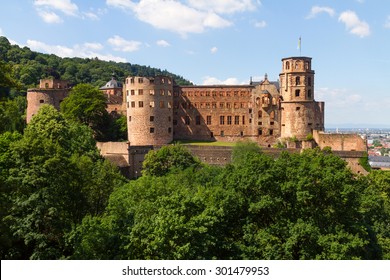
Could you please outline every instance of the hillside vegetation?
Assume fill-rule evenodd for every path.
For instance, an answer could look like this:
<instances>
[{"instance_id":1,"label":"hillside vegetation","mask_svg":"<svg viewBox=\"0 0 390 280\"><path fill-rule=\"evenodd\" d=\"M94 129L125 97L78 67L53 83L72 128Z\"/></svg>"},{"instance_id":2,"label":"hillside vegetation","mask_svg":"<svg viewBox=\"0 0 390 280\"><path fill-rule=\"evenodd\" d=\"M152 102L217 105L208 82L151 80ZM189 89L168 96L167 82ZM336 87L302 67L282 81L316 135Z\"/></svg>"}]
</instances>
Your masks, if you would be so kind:
<instances>
[{"instance_id":1,"label":"hillside vegetation","mask_svg":"<svg viewBox=\"0 0 390 280\"><path fill-rule=\"evenodd\" d=\"M192 83L180 76L167 71L151 67L128 63L119 63L112 61L105 61L101 60L97 57L93 58L62 58L52 54L45 54L33 51L26 47L21 48L17 45L12 45L6 37L0 37L0 60L10 65L13 76L19 82L21 91L25 91L28 88L36 86L41 78L51 77L69 80L72 84L87 83L97 87L103 86L110 79L113 72L115 72L119 81L123 81L128 75L148 76L163 75L172 76L176 82L181 85L187 85Z\"/></svg>"}]
</instances>

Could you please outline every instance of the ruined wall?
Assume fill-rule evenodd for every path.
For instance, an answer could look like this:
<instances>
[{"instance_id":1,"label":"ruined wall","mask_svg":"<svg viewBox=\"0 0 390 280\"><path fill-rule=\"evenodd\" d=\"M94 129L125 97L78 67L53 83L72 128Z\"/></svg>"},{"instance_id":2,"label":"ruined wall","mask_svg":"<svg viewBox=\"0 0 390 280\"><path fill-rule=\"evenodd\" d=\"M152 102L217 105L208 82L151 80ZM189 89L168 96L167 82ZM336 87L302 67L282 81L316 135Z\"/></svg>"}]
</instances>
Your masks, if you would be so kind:
<instances>
[{"instance_id":1,"label":"ruined wall","mask_svg":"<svg viewBox=\"0 0 390 280\"><path fill-rule=\"evenodd\" d=\"M68 97L69 91L69 86L67 81L64 81L52 79L41 79L40 82L40 87L33 89L28 89L27 94L27 103L26 122L29 123L31 119L39 110L39 108L45 104L53 105L58 111L60 108L60 104L64 98Z\"/></svg>"},{"instance_id":2,"label":"ruined wall","mask_svg":"<svg viewBox=\"0 0 390 280\"><path fill-rule=\"evenodd\" d=\"M329 147L334 151L367 151L366 141L356 134L330 134L318 131L314 131L313 134L314 139L317 143L320 148Z\"/></svg>"},{"instance_id":3,"label":"ruined wall","mask_svg":"<svg viewBox=\"0 0 390 280\"><path fill-rule=\"evenodd\" d=\"M174 140L213 140L234 142L246 138L255 141L264 146L273 144L280 135L280 125L279 94L276 86L266 79L262 83L238 86L190 86L180 87L178 86L174 88Z\"/></svg>"}]
</instances>

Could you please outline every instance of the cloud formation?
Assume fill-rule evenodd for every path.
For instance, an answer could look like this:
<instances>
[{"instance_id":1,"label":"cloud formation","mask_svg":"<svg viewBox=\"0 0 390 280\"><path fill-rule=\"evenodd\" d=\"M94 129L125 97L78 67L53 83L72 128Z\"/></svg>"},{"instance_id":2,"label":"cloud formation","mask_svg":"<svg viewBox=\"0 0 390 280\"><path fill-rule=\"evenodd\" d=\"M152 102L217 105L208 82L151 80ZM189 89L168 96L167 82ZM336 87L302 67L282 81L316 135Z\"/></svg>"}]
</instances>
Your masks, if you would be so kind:
<instances>
[{"instance_id":1,"label":"cloud formation","mask_svg":"<svg viewBox=\"0 0 390 280\"><path fill-rule=\"evenodd\" d=\"M57 55L61 57L74 57L89 58L93 58L98 57L99 59L107 61L126 62L126 59L121 57L110 55L112 54L103 54L95 52L103 48L100 44L96 43L85 43L81 45L76 45L71 48L69 47L58 45L49 45L43 42L38 41L34 40L27 40L27 46L32 50L40 52L53 54Z\"/></svg>"},{"instance_id":2,"label":"cloud formation","mask_svg":"<svg viewBox=\"0 0 390 280\"><path fill-rule=\"evenodd\" d=\"M169 47L170 45L167 41L163 40L159 40L155 43L159 46L164 47Z\"/></svg>"},{"instance_id":3,"label":"cloud formation","mask_svg":"<svg viewBox=\"0 0 390 280\"><path fill-rule=\"evenodd\" d=\"M258 28L263 28L267 26L267 23L263 20L261 21L255 22L255 27Z\"/></svg>"},{"instance_id":4,"label":"cloud formation","mask_svg":"<svg viewBox=\"0 0 390 280\"><path fill-rule=\"evenodd\" d=\"M38 9L37 11L39 16L43 19L44 22L49 23L60 23L64 21L55 13L51 11L47 11Z\"/></svg>"},{"instance_id":5,"label":"cloud formation","mask_svg":"<svg viewBox=\"0 0 390 280\"><path fill-rule=\"evenodd\" d=\"M238 79L236 78L229 78L225 80L220 80L214 77L210 77L208 76L204 78L203 85L238 85L239 83Z\"/></svg>"},{"instance_id":6,"label":"cloud formation","mask_svg":"<svg viewBox=\"0 0 390 280\"><path fill-rule=\"evenodd\" d=\"M358 36L362 38L370 35L370 28L367 22L363 21L361 21L355 12L349 10L344 12L339 16L339 21L343 22L345 24L346 28L350 33Z\"/></svg>"},{"instance_id":7,"label":"cloud formation","mask_svg":"<svg viewBox=\"0 0 390 280\"><path fill-rule=\"evenodd\" d=\"M327 107L332 108L348 108L352 106L360 103L363 99L361 95L354 93L353 93L346 89L333 89L324 87L316 90L316 99L318 100L325 101Z\"/></svg>"},{"instance_id":8,"label":"cloud formation","mask_svg":"<svg viewBox=\"0 0 390 280\"><path fill-rule=\"evenodd\" d=\"M330 16L332 17L336 14L335 13L334 9L330 8L331 7L317 6L313 6L309 14L306 18L306 19L315 18L318 14L322 13L326 13Z\"/></svg>"},{"instance_id":9,"label":"cloud formation","mask_svg":"<svg viewBox=\"0 0 390 280\"><path fill-rule=\"evenodd\" d=\"M218 48L216 47L212 47L210 50L212 54L214 54L218 52Z\"/></svg>"},{"instance_id":10,"label":"cloud formation","mask_svg":"<svg viewBox=\"0 0 390 280\"><path fill-rule=\"evenodd\" d=\"M261 2L254 0L217 0L213 1L205 0L189 0L184 3L180 1L170 0L141 0L137 3L130 0L106 0L106 4L111 7L119 8L132 13L140 20L151 25L156 28L175 32L185 36L189 33L201 33L210 28L225 28L233 25L233 22L224 18L221 15L254 10Z\"/></svg>"},{"instance_id":11,"label":"cloud formation","mask_svg":"<svg viewBox=\"0 0 390 280\"><path fill-rule=\"evenodd\" d=\"M51 9L60 11L64 13L65 14L74 16L77 14L78 10L78 6L75 4L70 0L35 0L33 4L37 7L40 7L46 9Z\"/></svg>"},{"instance_id":12,"label":"cloud formation","mask_svg":"<svg viewBox=\"0 0 390 280\"><path fill-rule=\"evenodd\" d=\"M113 46L114 50L118 51L127 52L133 52L139 50L140 46L141 48L142 43L138 41L132 41L134 40L129 41L117 35L115 35L115 36L108 39L108 43L112 46Z\"/></svg>"}]
</instances>

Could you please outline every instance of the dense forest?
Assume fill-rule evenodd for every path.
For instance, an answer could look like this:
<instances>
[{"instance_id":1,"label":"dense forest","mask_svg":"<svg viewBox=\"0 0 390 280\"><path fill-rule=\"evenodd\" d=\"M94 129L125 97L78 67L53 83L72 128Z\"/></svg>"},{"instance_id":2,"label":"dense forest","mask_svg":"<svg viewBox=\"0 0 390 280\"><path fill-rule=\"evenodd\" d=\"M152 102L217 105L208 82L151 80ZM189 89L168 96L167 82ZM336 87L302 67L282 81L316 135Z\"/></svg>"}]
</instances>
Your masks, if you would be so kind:
<instances>
[{"instance_id":1,"label":"dense forest","mask_svg":"<svg viewBox=\"0 0 390 280\"><path fill-rule=\"evenodd\" d=\"M147 76L163 75L172 76L177 84L184 85L191 83L182 77L171 73L167 71L151 67L128 63L119 63L111 61L104 61L97 58L61 58L52 54L45 54L32 51L27 47L20 48L18 45L11 45L7 38L0 36L0 60L9 64L15 79L19 82L20 90L24 91L28 88L35 87L41 78L52 77L67 80L74 85L81 83L86 83L98 87L102 87L110 79L113 72L117 75L119 81L124 81L125 77L130 75Z\"/></svg>"},{"instance_id":2,"label":"dense forest","mask_svg":"<svg viewBox=\"0 0 390 280\"><path fill-rule=\"evenodd\" d=\"M0 103L0 259L263 259L390 259L390 172L372 171L366 176L353 174L343 160L333 155L329 149L310 149L298 154L283 153L276 159L266 156L255 142L238 142L233 150L232 163L222 167L209 166L194 158L183 145L171 145L148 153L143 164L143 177L129 181L120 174L116 167L101 157L96 146L96 139L108 134L104 130L106 119L105 100L96 86L99 82L90 76L93 66L84 81L79 74L70 77L79 84L72 89L72 94L62 102L60 112L49 105L44 105L27 126L25 122L25 97L21 94L32 76L59 75L63 78L70 73L59 66L66 59L34 53L27 49L11 46L1 37L0 86L3 94ZM90 64L107 63L93 60L69 59L77 71ZM21 65L5 57L4 52L21 60ZM33 70L39 63L45 70L37 74Z\"/></svg>"}]
</instances>

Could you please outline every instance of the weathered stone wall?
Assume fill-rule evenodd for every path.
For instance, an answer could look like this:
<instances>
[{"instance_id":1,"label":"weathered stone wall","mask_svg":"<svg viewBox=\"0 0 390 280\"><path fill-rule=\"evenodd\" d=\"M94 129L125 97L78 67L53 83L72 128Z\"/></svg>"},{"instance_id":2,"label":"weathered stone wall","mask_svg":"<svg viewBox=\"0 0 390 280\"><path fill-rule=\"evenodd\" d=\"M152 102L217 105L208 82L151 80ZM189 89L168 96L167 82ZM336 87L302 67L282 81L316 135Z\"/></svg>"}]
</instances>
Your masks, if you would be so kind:
<instances>
[{"instance_id":1,"label":"weathered stone wall","mask_svg":"<svg viewBox=\"0 0 390 280\"><path fill-rule=\"evenodd\" d=\"M322 149L325 147L330 147L334 151L367 151L366 141L357 134L330 134L319 131L314 131L313 136L319 147Z\"/></svg>"},{"instance_id":2,"label":"weathered stone wall","mask_svg":"<svg viewBox=\"0 0 390 280\"><path fill-rule=\"evenodd\" d=\"M158 76L153 78L135 77L130 77L126 78L125 86L128 130L128 140L132 146L153 145L163 145L172 142L173 138L173 83L172 78L163 76Z\"/></svg>"},{"instance_id":3,"label":"weathered stone wall","mask_svg":"<svg viewBox=\"0 0 390 280\"><path fill-rule=\"evenodd\" d=\"M32 117L38 112L40 107L46 104L53 105L58 111L60 108L60 104L64 98L68 97L69 91L66 89L29 89L27 92L27 103L26 122L29 123Z\"/></svg>"}]
</instances>

